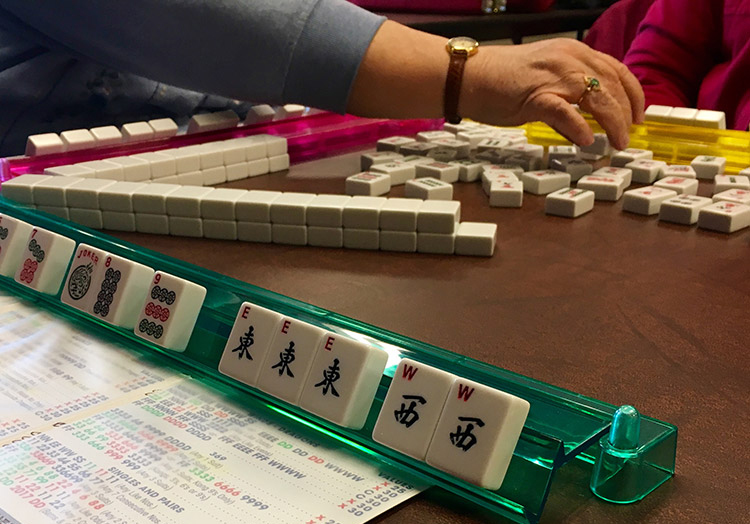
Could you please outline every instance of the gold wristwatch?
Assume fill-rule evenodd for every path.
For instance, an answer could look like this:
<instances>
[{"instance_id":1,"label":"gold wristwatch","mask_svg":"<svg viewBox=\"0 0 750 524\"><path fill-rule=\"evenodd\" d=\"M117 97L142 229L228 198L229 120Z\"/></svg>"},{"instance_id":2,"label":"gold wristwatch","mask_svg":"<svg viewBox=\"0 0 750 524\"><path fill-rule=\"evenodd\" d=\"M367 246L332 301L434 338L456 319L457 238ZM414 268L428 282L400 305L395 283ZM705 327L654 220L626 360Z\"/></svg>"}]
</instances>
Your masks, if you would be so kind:
<instances>
[{"instance_id":1,"label":"gold wristwatch","mask_svg":"<svg viewBox=\"0 0 750 524\"><path fill-rule=\"evenodd\" d=\"M467 59L478 52L479 43L475 40L469 37L455 37L447 41L446 48L450 56L450 62L446 80L444 98L444 116L446 121L453 124L459 123L462 120L458 113L459 98L464 68Z\"/></svg>"}]
</instances>

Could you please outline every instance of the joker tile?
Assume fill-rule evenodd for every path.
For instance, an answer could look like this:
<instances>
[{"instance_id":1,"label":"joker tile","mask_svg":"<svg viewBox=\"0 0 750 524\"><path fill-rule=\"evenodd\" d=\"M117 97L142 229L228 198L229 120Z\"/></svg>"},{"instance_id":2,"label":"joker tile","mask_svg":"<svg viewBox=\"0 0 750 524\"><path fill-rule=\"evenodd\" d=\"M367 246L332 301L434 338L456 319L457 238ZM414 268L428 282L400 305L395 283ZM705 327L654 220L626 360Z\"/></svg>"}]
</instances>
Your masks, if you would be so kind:
<instances>
[{"instance_id":1,"label":"joker tile","mask_svg":"<svg viewBox=\"0 0 750 524\"><path fill-rule=\"evenodd\" d=\"M76 247L65 283L62 289L61 298L63 302L84 312L88 312L99 291L91 284L96 282L96 277L103 267L105 262L106 252L93 246L81 243Z\"/></svg>"}]
</instances>

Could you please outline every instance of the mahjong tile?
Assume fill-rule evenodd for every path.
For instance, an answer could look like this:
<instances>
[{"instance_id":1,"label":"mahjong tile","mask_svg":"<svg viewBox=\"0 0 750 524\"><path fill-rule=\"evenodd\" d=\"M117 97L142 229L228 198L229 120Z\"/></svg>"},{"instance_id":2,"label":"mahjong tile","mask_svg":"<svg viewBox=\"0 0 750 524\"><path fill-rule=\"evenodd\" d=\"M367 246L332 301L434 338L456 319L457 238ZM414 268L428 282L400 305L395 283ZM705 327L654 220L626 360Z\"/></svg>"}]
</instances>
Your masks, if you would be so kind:
<instances>
[{"instance_id":1,"label":"mahjong tile","mask_svg":"<svg viewBox=\"0 0 750 524\"><path fill-rule=\"evenodd\" d=\"M692 179L698 178L695 170L692 166L680 165L668 165L663 171L663 178L672 177L680 177Z\"/></svg>"},{"instance_id":2,"label":"mahjong tile","mask_svg":"<svg viewBox=\"0 0 750 524\"><path fill-rule=\"evenodd\" d=\"M24 204L34 204L34 194L33 187L45 180L53 178L47 175L25 174L2 182L0 189L3 197L16 202Z\"/></svg>"},{"instance_id":3,"label":"mahjong tile","mask_svg":"<svg viewBox=\"0 0 750 524\"><path fill-rule=\"evenodd\" d=\"M56 233L37 227L32 227L26 241L20 263L16 269L14 278L18 282L42 293L55 295L60 288L76 244L73 240Z\"/></svg>"},{"instance_id":4,"label":"mahjong tile","mask_svg":"<svg viewBox=\"0 0 750 524\"><path fill-rule=\"evenodd\" d=\"M677 196L677 192L675 191L654 186L647 186L645 187L629 190L624 193L623 204L623 210L638 214L650 216L658 213L662 203L664 201Z\"/></svg>"},{"instance_id":5,"label":"mahjong tile","mask_svg":"<svg viewBox=\"0 0 750 524\"><path fill-rule=\"evenodd\" d=\"M750 227L750 206L731 202L721 201L707 205L699 210L698 227L725 233L732 233L739 230Z\"/></svg>"},{"instance_id":6,"label":"mahjong tile","mask_svg":"<svg viewBox=\"0 0 750 524\"><path fill-rule=\"evenodd\" d=\"M576 188L565 188L548 194L545 200L545 213L547 214L571 218L575 218L591 211L594 206L595 196L593 191Z\"/></svg>"},{"instance_id":7,"label":"mahjong tile","mask_svg":"<svg viewBox=\"0 0 750 524\"><path fill-rule=\"evenodd\" d=\"M738 203L743 204L750 205L750 190L738 189L732 189L713 195L713 201L725 201Z\"/></svg>"},{"instance_id":8,"label":"mahjong tile","mask_svg":"<svg viewBox=\"0 0 750 524\"><path fill-rule=\"evenodd\" d=\"M427 201L422 204L419 209L417 219L417 232L426 233L453 234L460 219L461 211L461 203L458 201L437 201Z\"/></svg>"},{"instance_id":9,"label":"mahjong tile","mask_svg":"<svg viewBox=\"0 0 750 524\"><path fill-rule=\"evenodd\" d=\"M750 190L750 180L747 176L733 175L717 175L714 179L714 183L713 194L721 193L722 192L733 189L739 189Z\"/></svg>"},{"instance_id":10,"label":"mahjong tile","mask_svg":"<svg viewBox=\"0 0 750 524\"><path fill-rule=\"evenodd\" d=\"M602 176L607 177L607 176L620 178L625 188L630 187L632 180L632 172L629 168L613 167L610 166L601 168L591 173L596 176Z\"/></svg>"},{"instance_id":11,"label":"mahjong tile","mask_svg":"<svg viewBox=\"0 0 750 524\"><path fill-rule=\"evenodd\" d=\"M416 166L416 178L429 177L437 179L447 183L454 183L458 181L459 175L459 169L457 165L443 162L431 162L433 163L420 164Z\"/></svg>"},{"instance_id":12,"label":"mahjong tile","mask_svg":"<svg viewBox=\"0 0 750 524\"><path fill-rule=\"evenodd\" d=\"M549 162L549 168L558 171L567 172L571 177L571 181L577 181L584 176L592 174L593 170L592 164L584 160L577 158L569 158L567 159L554 159Z\"/></svg>"},{"instance_id":13,"label":"mahjong tile","mask_svg":"<svg viewBox=\"0 0 750 524\"><path fill-rule=\"evenodd\" d=\"M482 168L484 165L488 165L487 162L467 159L465 160L458 160L450 162L450 163L459 167L459 180L463 182L473 182L479 179L482 173Z\"/></svg>"},{"instance_id":14,"label":"mahjong tile","mask_svg":"<svg viewBox=\"0 0 750 524\"><path fill-rule=\"evenodd\" d=\"M378 140L376 146L376 151L389 151L398 153L400 149L400 146L414 142L413 138L402 136L393 136Z\"/></svg>"},{"instance_id":15,"label":"mahjong tile","mask_svg":"<svg viewBox=\"0 0 750 524\"><path fill-rule=\"evenodd\" d=\"M497 224L491 223L467 222L463 222L459 224L456 234L455 253L458 255L481 256L492 256L496 245Z\"/></svg>"},{"instance_id":16,"label":"mahjong tile","mask_svg":"<svg viewBox=\"0 0 750 524\"><path fill-rule=\"evenodd\" d=\"M402 359L393 376L372 434L373 440L419 460L424 460L439 418L455 377L447 372L410 359Z\"/></svg>"},{"instance_id":17,"label":"mahjong tile","mask_svg":"<svg viewBox=\"0 0 750 524\"><path fill-rule=\"evenodd\" d=\"M345 228L361 230L379 230L380 212L382 208L389 199L382 197L355 196L344 206L343 217L343 225Z\"/></svg>"},{"instance_id":18,"label":"mahjong tile","mask_svg":"<svg viewBox=\"0 0 750 524\"><path fill-rule=\"evenodd\" d=\"M299 406L312 413L341 426L359 429L364 425L381 379L389 355L381 349L350 338L329 332L324 336L316 353L300 397Z\"/></svg>"},{"instance_id":19,"label":"mahjong tile","mask_svg":"<svg viewBox=\"0 0 750 524\"><path fill-rule=\"evenodd\" d=\"M390 151L381 151L379 152L369 153L361 155L361 170L366 171L369 169L375 164L388 163L403 158L403 155Z\"/></svg>"},{"instance_id":20,"label":"mahjong tile","mask_svg":"<svg viewBox=\"0 0 750 524\"><path fill-rule=\"evenodd\" d=\"M610 166L615 167L626 167L629 163L640 160L653 160L653 152L648 150L629 148L624 150L615 152L611 157L610 162Z\"/></svg>"},{"instance_id":21,"label":"mahjong tile","mask_svg":"<svg viewBox=\"0 0 750 524\"><path fill-rule=\"evenodd\" d=\"M416 136L417 140L421 142L431 142L437 139L454 139L456 138L454 134L447 131L437 130L431 131L425 131L417 133Z\"/></svg>"},{"instance_id":22,"label":"mahjong tile","mask_svg":"<svg viewBox=\"0 0 750 524\"><path fill-rule=\"evenodd\" d=\"M220 372L250 386L255 386L263 364L271 347L274 336L280 328L283 316L280 314L249 302L244 302L240 307L220 360L218 367Z\"/></svg>"},{"instance_id":23,"label":"mahjong tile","mask_svg":"<svg viewBox=\"0 0 750 524\"><path fill-rule=\"evenodd\" d=\"M373 165L370 171L373 173L380 173L390 175L390 186L402 185L407 181L416 178L416 164L399 161L394 161L386 163Z\"/></svg>"},{"instance_id":24,"label":"mahjong tile","mask_svg":"<svg viewBox=\"0 0 750 524\"><path fill-rule=\"evenodd\" d=\"M624 166L632 171L632 182L644 184L651 184L656 180L663 177L664 170L667 166L666 162L654 160L636 160L629 163Z\"/></svg>"},{"instance_id":25,"label":"mahjong tile","mask_svg":"<svg viewBox=\"0 0 750 524\"><path fill-rule=\"evenodd\" d=\"M340 248L343 247L343 227L333 227L307 226L307 245L311 246L322 247Z\"/></svg>"},{"instance_id":26,"label":"mahjong tile","mask_svg":"<svg viewBox=\"0 0 750 524\"><path fill-rule=\"evenodd\" d=\"M379 220L379 227L381 230L400 231L416 231L417 220L418 212L423 202L412 199L400 198L389 198L380 209Z\"/></svg>"},{"instance_id":27,"label":"mahjong tile","mask_svg":"<svg viewBox=\"0 0 750 524\"><path fill-rule=\"evenodd\" d=\"M102 261L101 270L97 273L92 281L92 287L95 294L89 308L89 313L110 323L131 330L135 327L141 308L143 298L149 290L154 273L152 268L107 252Z\"/></svg>"},{"instance_id":28,"label":"mahjong tile","mask_svg":"<svg viewBox=\"0 0 750 524\"><path fill-rule=\"evenodd\" d=\"M695 224L698 220L699 213L702 208L711 204L712 200L709 198L686 194L682 194L664 201L661 206L659 212L659 220L687 225Z\"/></svg>"},{"instance_id":29,"label":"mahjong tile","mask_svg":"<svg viewBox=\"0 0 750 524\"><path fill-rule=\"evenodd\" d=\"M416 252L417 246L417 233L414 231L400 231L380 230L379 247L381 251L405 252L410 253Z\"/></svg>"},{"instance_id":30,"label":"mahjong tile","mask_svg":"<svg viewBox=\"0 0 750 524\"><path fill-rule=\"evenodd\" d=\"M537 195L545 195L550 193L570 186L570 175L564 172L550 170L534 171L525 172L520 179L523 183L524 191Z\"/></svg>"},{"instance_id":31,"label":"mahjong tile","mask_svg":"<svg viewBox=\"0 0 750 524\"><path fill-rule=\"evenodd\" d=\"M594 141L591 145L580 147L581 154L582 153L593 155L605 156L610 154L611 150L609 139L608 139L606 134L602 133L594 133Z\"/></svg>"},{"instance_id":32,"label":"mahjong tile","mask_svg":"<svg viewBox=\"0 0 750 524\"><path fill-rule=\"evenodd\" d=\"M318 195L307 205L306 218L306 222L308 226L312 226L332 228L340 228L343 224L343 214L345 206L350 202L351 197L344 195Z\"/></svg>"},{"instance_id":33,"label":"mahjong tile","mask_svg":"<svg viewBox=\"0 0 750 524\"><path fill-rule=\"evenodd\" d=\"M306 225L306 211L307 207L314 199L316 194L304 193L284 192L271 203L271 222L275 224L302 225Z\"/></svg>"},{"instance_id":34,"label":"mahjong tile","mask_svg":"<svg viewBox=\"0 0 750 524\"><path fill-rule=\"evenodd\" d=\"M379 196L388 193L391 187L391 179L390 175L366 171L348 177L345 182L345 191L347 195L370 196Z\"/></svg>"},{"instance_id":35,"label":"mahjong tile","mask_svg":"<svg viewBox=\"0 0 750 524\"><path fill-rule=\"evenodd\" d=\"M153 276L146 298L142 305L134 330L136 335L168 349L180 352L186 348L202 306L206 293L206 288L189 281L157 270Z\"/></svg>"},{"instance_id":36,"label":"mahjong tile","mask_svg":"<svg viewBox=\"0 0 750 524\"><path fill-rule=\"evenodd\" d=\"M498 180L490 182L487 193L489 197L489 203L490 207L501 207L520 208L523 203L523 197L524 187L522 182L518 180Z\"/></svg>"},{"instance_id":37,"label":"mahjong tile","mask_svg":"<svg viewBox=\"0 0 750 524\"><path fill-rule=\"evenodd\" d=\"M263 391L288 402L294 404L298 403L304 385L321 342L326 334L325 330L300 320L284 317L277 328L269 350L261 366L261 370L257 382L257 387Z\"/></svg>"},{"instance_id":38,"label":"mahjong tile","mask_svg":"<svg viewBox=\"0 0 750 524\"><path fill-rule=\"evenodd\" d=\"M679 194L696 195L699 185L698 179L675 176L669 176L661 179L654 183L654 186L676 191Z\"/></svg>"},{"instance_id":39,"label":"mahjong tile","mask_svg":"<svg viewBox=\"0 0 750 524\"><path fill-rule=\"evenodd\" d=\"M451 200L453 197L453 186L436 178L428 177L425 177L407 181L405 185L404 194L405 198L414 198L426 200Z\"/></svg>"},{"instance_id":40,"label":"mahjong tile","mask_svg":"<svg viewBox=\"0 0 750 524\"><path fill-rule=\"evenodd\" d=\"M0 274L8 277L12 277L22 262L26 251L26 247L32 229L31 225L12 216L0 214Z\"/></svg>"},{"instance_id":41,"label":"mahjong tile","mask_svg":"<svg viewBox=\"0 0 750 524\"><path fill-rule=\"evenodd\" d=\"M723 174L726 166L726 158L711 156L698 156L690 163L695 172L698 179L713 179L715 176Z\"/></svg>"},{"instance_id":42,"label":"mahjong tile","mask_svg":"<svg viewBox=\"0 0 750 524\"><path fill-rule=\"evenodd\" d=\"M424 460L430 465L489 490L496 490L501 486L526 420L530 405L526 400L472 381L456 377L450 390Z\"/></svg>"},{"instance_id":43,"label":"mahjong tile","mask_svg":"<svg viewBox=\"0 0 750 524\"><path fill-rule=\"evenodd\" d=\"M87 312L98 292L92 284L103 266L106 252L96 247L81 243L76 247L61 296L61 301L82 311Z\"/></svg>"},{"instance_id":44,"label":"mahjong tile","mask_svg":"<svg viewBox=\"0 0 750 524\"><path fill-rule=\"evenodd\" d=\"M470 146L467 142L455 139L455 138L447 138L437 139L431 142L438 145L440 149L445 149L455 152L454 160L459 160L468 158L470 153ZM436 149L427 154L434 157Z\"/></svg>"},{"instance_id":45,"label":"mahjong tile","mask_svg":"<svg viewBox=\"0 0 750 524\"><path fill-rule=\"evenodd\" d=\"M620 199L625 188L624 181L621 177L611 176L597 176L592 174L581 178L577 183L578 188L594 191L596 200L615 201Z\"/></svg>"}]
</instances>

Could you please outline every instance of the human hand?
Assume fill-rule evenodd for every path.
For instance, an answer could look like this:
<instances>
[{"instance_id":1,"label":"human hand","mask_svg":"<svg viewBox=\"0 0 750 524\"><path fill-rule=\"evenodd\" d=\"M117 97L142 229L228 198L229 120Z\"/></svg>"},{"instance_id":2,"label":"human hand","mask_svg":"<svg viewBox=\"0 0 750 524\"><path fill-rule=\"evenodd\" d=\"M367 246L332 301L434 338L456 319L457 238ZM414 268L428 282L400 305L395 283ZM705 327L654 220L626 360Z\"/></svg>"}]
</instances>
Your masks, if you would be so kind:
<instances>
[{"instance_id":1,"label":"human hand","mask_svg":"<svg viewBox=\"0 0 750 524\"><path fill-rule=\"evenodd\" d=\"M606 132L612 145L618 149L625 149L629 141L629 130L632 123L642 123L644 115L644 96L640 84L622 63L573 39L554 39L516 46L481 46L478 54L467 61L459 106L459 113L475 120L497 125L517 125L531 121L543 121L577 145L590 145L594 139L591 128L573 105L580 100L580 108L592 114ZM601 90L586 92L585 77L596 77L601 83Z\"/></svg>"}]
</instances>

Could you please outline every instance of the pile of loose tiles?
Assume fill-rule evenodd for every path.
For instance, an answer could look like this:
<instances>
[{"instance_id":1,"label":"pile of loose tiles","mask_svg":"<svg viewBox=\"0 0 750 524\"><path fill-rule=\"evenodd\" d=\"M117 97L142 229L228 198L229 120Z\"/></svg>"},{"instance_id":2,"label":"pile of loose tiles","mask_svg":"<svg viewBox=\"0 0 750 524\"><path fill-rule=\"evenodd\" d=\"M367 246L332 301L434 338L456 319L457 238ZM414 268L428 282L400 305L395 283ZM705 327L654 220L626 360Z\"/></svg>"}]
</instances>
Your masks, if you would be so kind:
<instances>
[{"instance_id":1,"label":"pile of loose tiles","mask_svg":"<svg viewBox=\"0 0 750 524\"><path fill-rule=\"evenodd\" d=\"M545 210L548 214L574 218L591 211L596 201L618 201L624 196L623 210L648 215L658 214L661 220L689 225L697 223L702 228L728 233L750 226L750 168L737 175L724 175L726 159L712 156L697 156L690 165L670 165L654 160L652 151L636 149L612 151L605 134L596 134L592 146L580 149L574 146L551 146L545 155L545 147L528 144L522 130L497 128L474 123L463 123L456 125L446 125L444 130L419 133L416 138L396 136L379 140L376 153L362 155L362 171L347 178L346 193L356 195L385 195L395 185L404 185L405 196L430 200L451 200L453 183L480 181L492 207L522 207L524 193L546 195ZM698 179L714 180L713 198L697 197ZM610 156L610 166L595 170L591 161L601 160ZM625 191L633 183L654 185Z\"/></svg>"}]
</instances>

